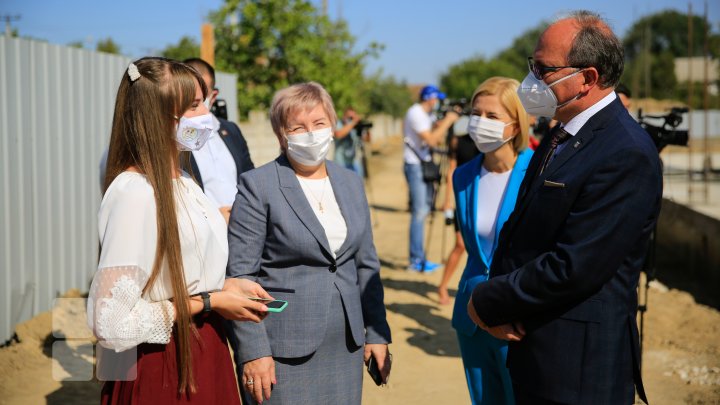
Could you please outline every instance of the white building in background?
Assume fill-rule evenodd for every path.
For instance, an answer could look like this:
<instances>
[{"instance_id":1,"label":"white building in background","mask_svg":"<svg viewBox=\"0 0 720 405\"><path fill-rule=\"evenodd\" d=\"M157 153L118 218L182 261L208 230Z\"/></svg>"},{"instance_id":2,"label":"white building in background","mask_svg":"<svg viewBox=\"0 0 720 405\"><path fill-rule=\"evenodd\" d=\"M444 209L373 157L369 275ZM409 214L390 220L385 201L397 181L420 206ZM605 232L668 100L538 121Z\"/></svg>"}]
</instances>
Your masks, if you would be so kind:
<instances>
[{"instance_id":1,"label":"white building in background","mask_svg":"<svg viewBox=\"0 0 720 405\"><path fill-rule=\"evenodd\" d=\"M720 61L717 59L705 58L701 56L688 58L686 57L675 58L674 63L674 68L676 79L679 83L687 82L689 78L694 82L704 82L704 77L705 61L708 60L708 74L709 90L710 94L714 95L718 94L718 79L720 75Z\"/></svg>"}]
</instances>

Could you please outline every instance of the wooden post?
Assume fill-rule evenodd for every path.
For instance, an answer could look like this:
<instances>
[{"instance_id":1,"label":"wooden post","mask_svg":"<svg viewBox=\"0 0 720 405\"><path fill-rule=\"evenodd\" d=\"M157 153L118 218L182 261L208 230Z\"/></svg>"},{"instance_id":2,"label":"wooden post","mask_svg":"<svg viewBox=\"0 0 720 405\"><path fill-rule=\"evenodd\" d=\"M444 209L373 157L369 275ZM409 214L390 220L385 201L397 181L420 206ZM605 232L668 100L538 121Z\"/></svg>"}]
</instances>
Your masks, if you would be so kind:
<instances>
[{"instance_id":1,"label":"wooden post","mask_svg":"<svg viewBox=\"0 0 720 405\"><path fill-rule=\"evenodd\" d=\"M214 56L215 58L214 48L215 44L214 37L214 28L212 24L206 23L201 26L201 42L200 57L209 64L214 67L215 63Z\"/></svg>"}]
</instances>

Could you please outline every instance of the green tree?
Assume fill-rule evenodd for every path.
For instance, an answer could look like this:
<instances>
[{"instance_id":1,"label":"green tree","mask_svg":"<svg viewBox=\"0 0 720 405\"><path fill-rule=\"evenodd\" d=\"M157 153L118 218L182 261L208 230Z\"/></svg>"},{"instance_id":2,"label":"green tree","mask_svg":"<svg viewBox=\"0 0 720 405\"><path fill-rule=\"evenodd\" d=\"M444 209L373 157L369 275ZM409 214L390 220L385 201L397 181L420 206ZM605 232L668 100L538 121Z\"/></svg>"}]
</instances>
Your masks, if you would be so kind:
<instances>
[{"instance_id":1,"label":"green tree","mask_svg":"<svg viewBox=\"0 0 720 405\"><path fill-rule=\"evenodd\" d=\"M200 46L193 37L183 36L176 45L168 45L161 53L162 56L168 58L182 61L189 58L199 57L200 53Z\"/></svg>"},{"instance_id":2,"label":"green tree","mask_svg":"<svg viewBox=\"0 0 720 405\"><path fill-rule=\"evenodd\" d=\"M372 42L367 49L355 51L355 38L350 34L344 21L333 22L319 12L309 0L227 0L220 10L210 14L210 20L215 24L216 52L216 65L219 70L232 72L238 74L238 102L241 116L245 116L249 110L268 108L274 92L293 83L313 80L321 83L329 92L337 105L358 105L362 98L360 91L364 80L363 71L366 58L377 55L382 46Z\"/></svg>"},{"instance_id":3,"label":"green tree","mask_svg":"<svg viewBox=\"0 0 720 405\"><path fill-rule=\"evenodd\" d=\"M111 37L109 37L103 40L99 40L96 46L96 50L99 52L102 52L114 54L120 54L120 49L119 45L114 42Z\"/></svg>"},{"instance_id":4,"label":"green tree","mask_svg":"<svg viewBox=\"0 0 720 405\"><path fill-rule=\"evenodd\" d=\"M688 15L674 10L666 10L643 17L636 21L630 28L624 38L623 42L626 58L632 59L645 50L653 54L657 54L668 51L676 57L688 57ZM701 56L703 52L704 32L710 28L705 22L701 16L693 15L693 56ZM710 52L712 56L717 56L720 49L711 47Z\"/></svg>"},{"instance_id":5,"label":"green tree","mask_svg":"<svg viewBox=\"0 0 720 405\"><path fill-rule=\"evenodd\" d=\"M533 28L527 30L519 36L515 38L510 46L499 53L496 58L504 61L510 64L514 67L524 72L523 77L527 74L527 58L533 55L539 37L548 26L548 22L543 21Z\"/></svg>"},{"instance_id":6,"label":"green tree","mask_svg":"<svg viewBox=\"0 0 720 405\"><path fill-rule=\"evenodd\" d=\"M482 57L475 57L451 66L448 68L447 72L442 75L440 81L441 87L447 94L451 98L469 98L480 83L489 78L495 76L502 76L514 78L520 80L526 75L527 69L527 63L525 62L525 69L504 59L493 58L489 60Z\"/></svg>"},{"instance_id":7,"label":"green tree","mask_svg":"<svg viewBox=\"0 0 720 405\"><path fill-rule=\"evenodd\" d=\"M83 49L84 48L84 44L83 41L79 41L73 41L68 43L67 46L73 48Z\"/></svg>"},{"instance_id":8,"label":"green tree","mask_svg":"<svg viewBox=\"0 0 720 405\"><path fill-rule=\"evenodd\" d=\"M364 86L363 93L367 99L367 111L370 113L383 113L391 115L395 117L402 117L413 100L407 84L403 81L397 81L394 77L390 76L383 77L382 73L380 71L367 79Z\"/></svg>"},{"instance_id":9,"label":"green tree","mask_svg":"<svg viewBox=\"0 0 720 405\"><path fill-rule=\"evenodd\" d=\"M623 40L626 62L625 70L621 81L630 87L635 97L650 98L669 98L682 99L683 94L679 87L675 77L674 68L675 58L688 56L688 15L674 10L665 10L639 19L629 29ZM709 52L711 57L718 57L720 49L717 45L720 41L720 34L710 32L711 28L701 16L693 15L692 20L693 27L692 50L692 56L702 56L704 51L704 36L707 29L709 40Z\"/></svg>"}]
</instances>

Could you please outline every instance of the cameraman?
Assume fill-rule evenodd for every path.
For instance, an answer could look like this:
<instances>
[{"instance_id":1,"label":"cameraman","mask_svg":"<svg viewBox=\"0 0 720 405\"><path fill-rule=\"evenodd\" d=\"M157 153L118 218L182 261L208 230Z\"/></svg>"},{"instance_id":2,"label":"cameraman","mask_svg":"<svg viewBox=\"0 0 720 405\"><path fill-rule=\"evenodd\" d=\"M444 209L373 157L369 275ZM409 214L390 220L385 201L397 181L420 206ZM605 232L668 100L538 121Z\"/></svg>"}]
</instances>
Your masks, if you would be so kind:
<instances>
[{"instance_id":1,"label":"cameraman","mask_svg":"<svg viewBox=\"0 0 720 405\"><path fill-rule=\"evenodd\" d=\"M404 171L408 186L410 199L411 217L409 234L410 238L409 265L408 270L415 271L433 271L440 265L426 260L423 243L424 239L424 220L430 211L433 198L434 184L425 182L421 165L421 161L432 161L432 149L441 143L450 127L460 117L455 111L448 111L442 120L434 122L435 117L433 112L439 110L440 102L446 96L436 86L428 85L423 88L420 93L419 102L410 107L406 114L403 127L404 143Z\"/></svg>"},{"instance_id":2,"label":"cameraman","mask_svg":"<svg viewBox=\"0 0 720 405\"><path fill-rule=\"evenodd\" d=\"M357 128L361 118L352 107L347 107L343 114L342 120L338 122L334 137L335 143L334 161L341 166L349 169L357 173L360 177L364 177L362 162L362 155L360 149L365 134L361 133Z\"/></svg>"}]
</instances>

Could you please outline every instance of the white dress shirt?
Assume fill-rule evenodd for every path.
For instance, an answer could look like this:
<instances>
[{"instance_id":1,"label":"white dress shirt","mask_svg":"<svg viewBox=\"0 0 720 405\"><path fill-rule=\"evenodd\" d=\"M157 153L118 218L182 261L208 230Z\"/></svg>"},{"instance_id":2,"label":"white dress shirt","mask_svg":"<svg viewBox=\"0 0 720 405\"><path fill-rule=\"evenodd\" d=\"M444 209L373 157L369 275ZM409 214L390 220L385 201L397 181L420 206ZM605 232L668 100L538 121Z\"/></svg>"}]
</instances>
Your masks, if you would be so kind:
<instances>
[{"instance_id":1,"label":"white dress shirt","mask_svg":"<svg viewBox=\"0 0 720 405\"><path fill-rule=\"evenodd\" d=\"M224 142L218 132L219 126L219 121L213 116L215 123L215 129L206 143L201 149L192 152L201 175L203 186L203 190L213 204L218 208L233 205L237 191L237 168L232 155Z\"/></svg>"},{"instance_id":2,"label":"white dress shirt","mask_svg":"<svg viewBox=\"0 0 720 405\"><path fill-rule=\"evenodd\" d=\"M568 123L561 123L563 129L572 136L575 136L591 117L608 105L617 98L616 93L613 91L597 102L571 119ZM570 143L569 140L558 146L554 154L555 155L559 154L566 145Z\"/></svg>"}]
</instances>

